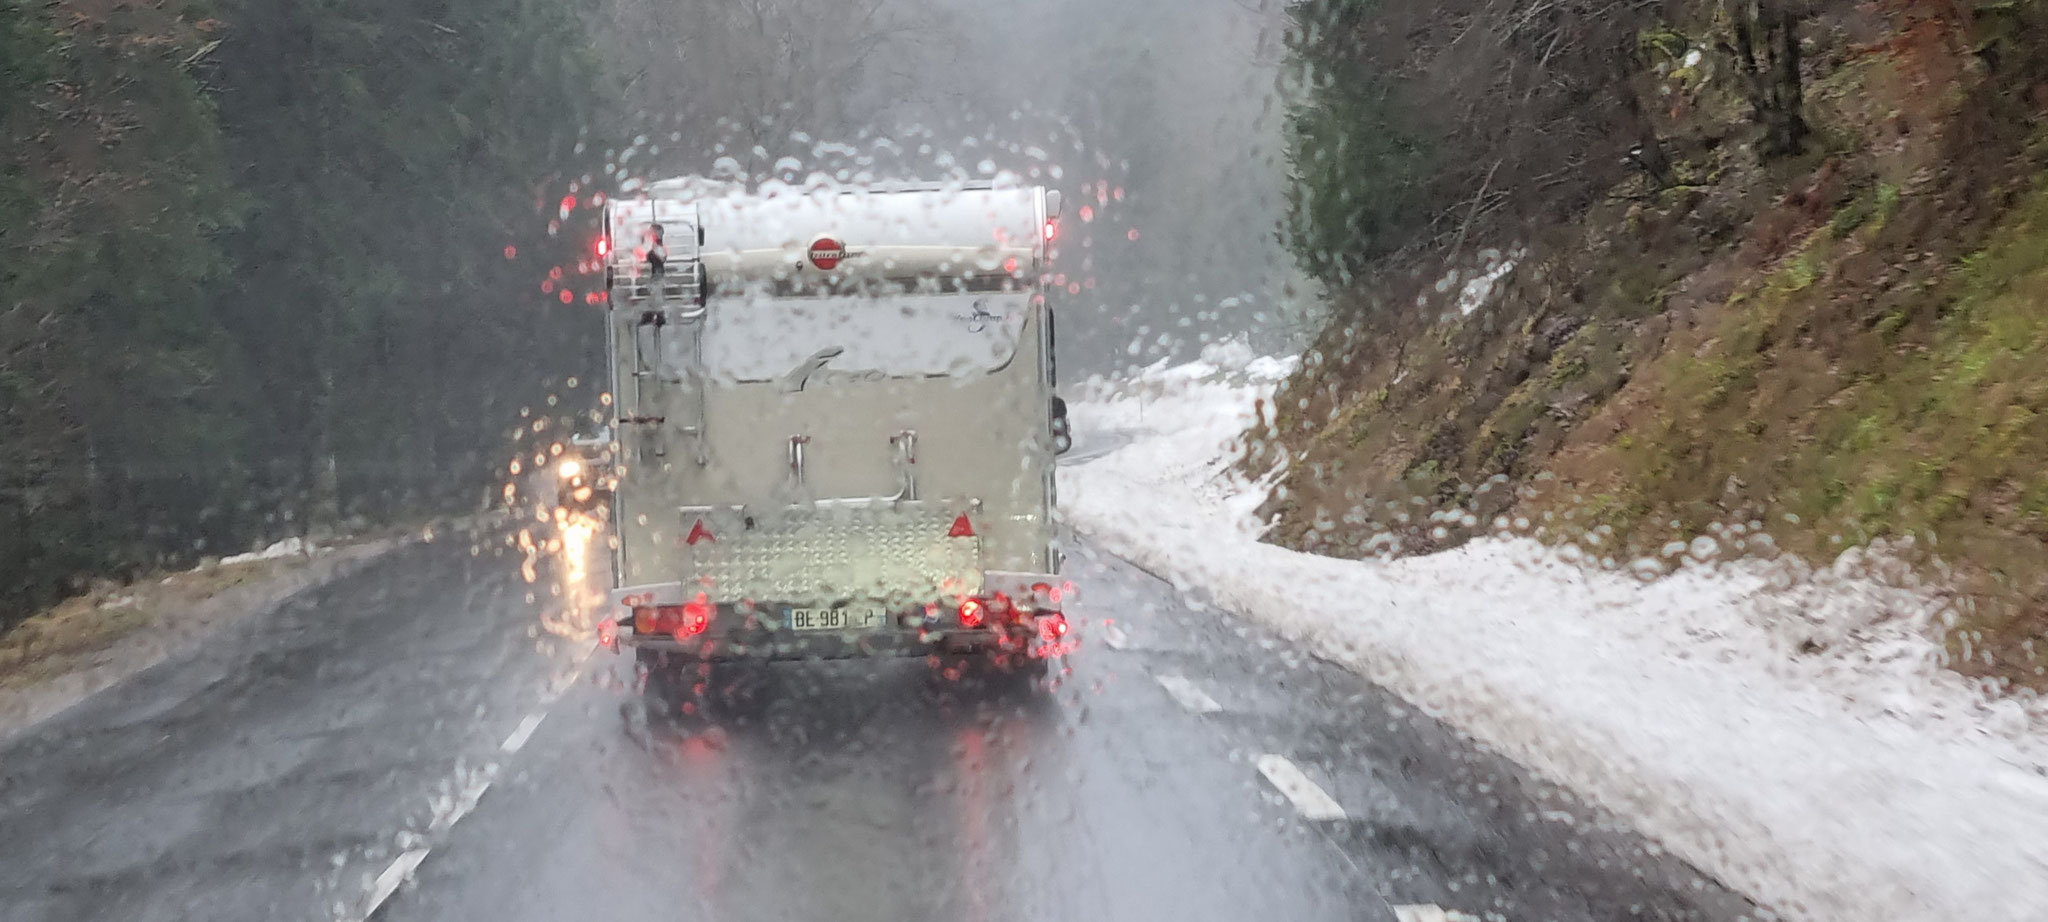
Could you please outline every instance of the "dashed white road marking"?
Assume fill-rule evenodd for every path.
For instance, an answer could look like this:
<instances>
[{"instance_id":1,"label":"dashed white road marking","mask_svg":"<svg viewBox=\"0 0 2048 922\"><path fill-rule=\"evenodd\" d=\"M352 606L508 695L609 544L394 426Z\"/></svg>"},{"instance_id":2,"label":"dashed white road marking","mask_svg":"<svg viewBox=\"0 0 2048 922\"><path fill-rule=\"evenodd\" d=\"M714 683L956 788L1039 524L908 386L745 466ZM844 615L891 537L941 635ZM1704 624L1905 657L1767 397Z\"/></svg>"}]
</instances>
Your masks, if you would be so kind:
<instances>
[{"instance_id":1,"label":"dashed white road marking","mask_svg":"<svg viewBox=\"0 0 2048 922\"><path fill-rule=\"evenodd\" d=\"M1303 818L1313 821L1345 820L1346 814L1342 807L1293 763L1284 757L1276 754L1263 754L1258 756L1255 763L1258 770L1280 793L1288 799Z\"/></svg>"},{"instance_id":2,"label":"dashed white road marking","mask_svg":"<svg viewBox=\"0 0 2048 922\"><path fill-rule=\"evenodd\" d=\"M356 913L348 918L353 922L365 922L374 917L381 908L415 872L431 851L432 846L422 845L404 850L375 878L370 891ZM493 761L468 774L458 768L458 779L462 781L462 789L448 811L437 816L429 823L428 833L437 835L444 833L476 807L495 779L501 767ZM567 672L542 693L541 704L543 709L527 715L501 745L502 752L515 753L525 745L547 714L547 710L577 679L596 649L593 645L577 657Z\"/></svg>"},{"instance_id":3,"label":"dashed white road marking","mask_svg":"<svg viewBox=\"0 0 2048 922\"><path fill-rule=\"evenodd\" d=\"M483 765L480 769L469 775L461 790L447 811L430 822L429 833L440 833L451 827L475 808L494 781L499 769L498 764L494 762Z\"/></svg>"},{"instance_id":4,"label":"dashed white road marking","mask_svg":"<svg viewBox=\"0 0 2048 922\"><path fill-rule=\"evenodd\" d=\"M546 716L546 712L537 712L526 716L514 731L501 745L501 750L509 754L518 752L530 738L533 732Z\"/></svg>"},{"instance_id":5,"label":"dashed white road marking","mask_svg":"<svg viewBox=\"0 0 2048 922\"><path fill-rule=\"evenodd\" d=\"M1394 905L1392 909L1398 922L1480 922L1479 917L1445 909L1434 904Z\"/></svg>"},{"instance_id":6,"label":"dashed white road marking","mask_svg":"<svg viewBox=\"0 0 2048 922\"><path fill-rule=\"evenodd\" d=\"M1105 644L1114 650L1125 650L1128 646L1128 637L1122 629L1111 623L1106 623L1101 626L1101 632Z\"/></svg>"},{"instance_id":7,"label":"dashed white road marking","mask_svg":"<svg viewBox=\"0 0 2048 922\"><path fill-rule=\"evenodd\" d=\"M374 915L379 909L415 871L430 851L430 847L417 847L400 853L376 879L359 918L367 919Z\"/></svg>"},{"instance_id":8,"label":"dashed white road marking","mask_svg":"<svg viewBox=\"0 0 2048 922\"><path fill-rule=\"evenodd\" d=\"M1211 697L1185 677L1175 674L1163 674L1155 676L1156 680L1178 704L1188 711L1198 714L1216 713L1222 710L1221 706Z\"/></svg>"}]
</instances>

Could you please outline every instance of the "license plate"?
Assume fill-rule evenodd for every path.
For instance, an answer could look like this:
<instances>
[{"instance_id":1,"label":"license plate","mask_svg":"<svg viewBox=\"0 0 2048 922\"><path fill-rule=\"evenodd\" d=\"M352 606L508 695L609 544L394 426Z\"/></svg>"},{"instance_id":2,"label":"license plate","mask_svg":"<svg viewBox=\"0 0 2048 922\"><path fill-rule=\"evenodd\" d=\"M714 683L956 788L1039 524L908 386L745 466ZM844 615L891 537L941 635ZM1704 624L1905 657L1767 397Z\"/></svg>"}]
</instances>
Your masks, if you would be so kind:
<instances>
[{"instance_id":1,"label":"license plate","mask_svg":"<svg viewBox=\"0 0 2048 922\"><path fill-rule=\"evenodd\" d=\"M846 608L792 608L788 610L788 624L793 631L846 631L865 630L881 627L886 621L886 612L880 607L850 607Z\"/></svg>"}]
</instances>

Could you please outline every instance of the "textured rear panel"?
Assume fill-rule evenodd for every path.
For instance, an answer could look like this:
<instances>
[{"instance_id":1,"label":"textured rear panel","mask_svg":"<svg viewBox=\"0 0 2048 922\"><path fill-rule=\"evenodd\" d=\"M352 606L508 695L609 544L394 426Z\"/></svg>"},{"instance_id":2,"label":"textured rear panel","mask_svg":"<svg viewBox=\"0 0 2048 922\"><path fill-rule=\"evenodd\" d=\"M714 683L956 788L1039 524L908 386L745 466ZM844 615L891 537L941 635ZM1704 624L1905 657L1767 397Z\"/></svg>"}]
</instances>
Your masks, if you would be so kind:
<instances>
[{"instance_id":1,"label":"textured rear panel","mask_svg":"<svg viewBox=\"0 0 2048 922\"><path fill-rule=\"evenodd\" d=\"M981 590L980 540L972 537L947 537L957 512L919 502L786 510L758 519L750 530L737 510L686 510L684 529L692 527L691 516L704 518L718 538L697 543L686 554L694 575L705 577L716 601L754 600L767 602L826 603L850 599L876 599L898 604L913 604Z\"/></svg>"}]
</instances>

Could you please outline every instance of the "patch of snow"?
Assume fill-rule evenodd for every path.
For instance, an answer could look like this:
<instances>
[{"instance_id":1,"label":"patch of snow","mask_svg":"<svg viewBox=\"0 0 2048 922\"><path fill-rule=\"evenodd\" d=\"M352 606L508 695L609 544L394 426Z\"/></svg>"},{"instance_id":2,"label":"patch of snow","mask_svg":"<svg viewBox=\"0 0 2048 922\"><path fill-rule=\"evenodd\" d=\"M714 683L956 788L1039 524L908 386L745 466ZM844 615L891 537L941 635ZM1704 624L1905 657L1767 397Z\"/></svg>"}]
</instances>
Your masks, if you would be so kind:
<instances>
[{"instance_id":1,"label":"patch of snow","mask_svg":"<svg viewBox=\"0 0 2048 922\"><path fill-rule=\"evenodd\" d=\"M298 537L290 537L274 543L260 551L227 556L221 559L220 565L232 565L278 559L293 556L311 556L319 550L314 544Z\"/></svg>"},{"instance_id":2,"label":"patch of snow","mask_svg":"<svg viewBox=\"0 0 2048 922\"><path fill-rule=\"evenodd\" d=\"M1457 307L1461 315L1468 316L1490 301L1498 283L1515 269L1526 255L1526 250L1518 250L1511 254L1503 254L1499 251L1489 249L1481 254L1483 267L1466 283L1459 293Z\"/></svg>"},{"instance_id":3,"label":"patch of snow","mask_svg":"<svg viewBox=\"0 0 2048 922\"><path fill-rule=\"evenodd\" d=\"M1879 556L1856 551L1817 571L1787 561L1713 560L1682 544L1665 564L1654 560L1606 570L1585 567L1582 554L1511 537L1485 539L1436 555L1383 562L1321 558L1260 543L1256 512L1275 477L1248 484L1231 469L1260 398L1270 398L1284 360L1261 368L1235 347L1216 347L1190 366L1155 366L1131 380L1100 382L1070 410L1078 435L1122 433L1123 447L1061 472L1064 515L1099 545L1335 659L1540 773L1623 815L1667 848L1789 918L1842 922L1874 920L2048 919L2048 714L2041 700L1998 696L1947 669L1934 635L1947 611L1942 598Z\"/></svg>"}]
</instances>

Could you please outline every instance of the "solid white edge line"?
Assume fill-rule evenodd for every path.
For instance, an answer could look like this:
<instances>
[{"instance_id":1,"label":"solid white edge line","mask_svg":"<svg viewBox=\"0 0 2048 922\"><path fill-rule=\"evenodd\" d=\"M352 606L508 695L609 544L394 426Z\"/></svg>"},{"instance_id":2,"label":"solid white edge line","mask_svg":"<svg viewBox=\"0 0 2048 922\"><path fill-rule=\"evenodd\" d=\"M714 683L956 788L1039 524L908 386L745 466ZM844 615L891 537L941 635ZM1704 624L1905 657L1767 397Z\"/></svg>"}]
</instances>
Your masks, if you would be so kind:
<instances>
[{"instance_id":1,"label":"solid white edge line","mask_svg":"<svg viewBox=\"0 0 2048 922\"><path fill-rule=\"evenodd\" d=\"M1303 818L1313 821L1330 821L1347 819L1342 807L1293 763L1284 757L1276 754L1263 754L1258 756L1255 763L1258 770L1295 808Z\"/></svg>"},{"instance_id":2,"label":"solid white edge line","mask_svg":"<svg viewBox=\"0 0 2048 922\"><path fill-rule=\"evenodd\" d=\"M524 746L546 715L545 711L528 714L513 732L501 745L501 751L508 753L516 753Z\"/></svg>"},{"instance_id":3,"label":"solid white edge line","mask_svg":"<svg viewBox=\"0 0 2048 922\"><path fill-rule=\"evenodd\" d=\"M1101 628L1103 638L1106 645L1112 649L1121 651L1127 648L1128 642L1128 637L1122 629L1113 624L1105 624Z\"/></svg>"},{"instance_id":4,"label":"solid white edge line","mask_svg":"<svg viewBox=\"0 0 2048 922\"><path fill-rule=\"evenodd\" d=\"M430 851L430 847L417 847L401 853L379 874L358 918L367 920L376 914L381 907L416 870Z\"/></svg>"},{"instance_id":5,"label":"solid white edge line","mask_svg":"<svg viewBox=\"0 0 2048 922\"><path fill-rule=\"evenodd\" d=\"M1189 712L1200 714L1219 713L1223 709L1217 702L1188 679L1178 674L1155 675L1155 679L1179 705Z\"/></svg>"}]
</instances>

